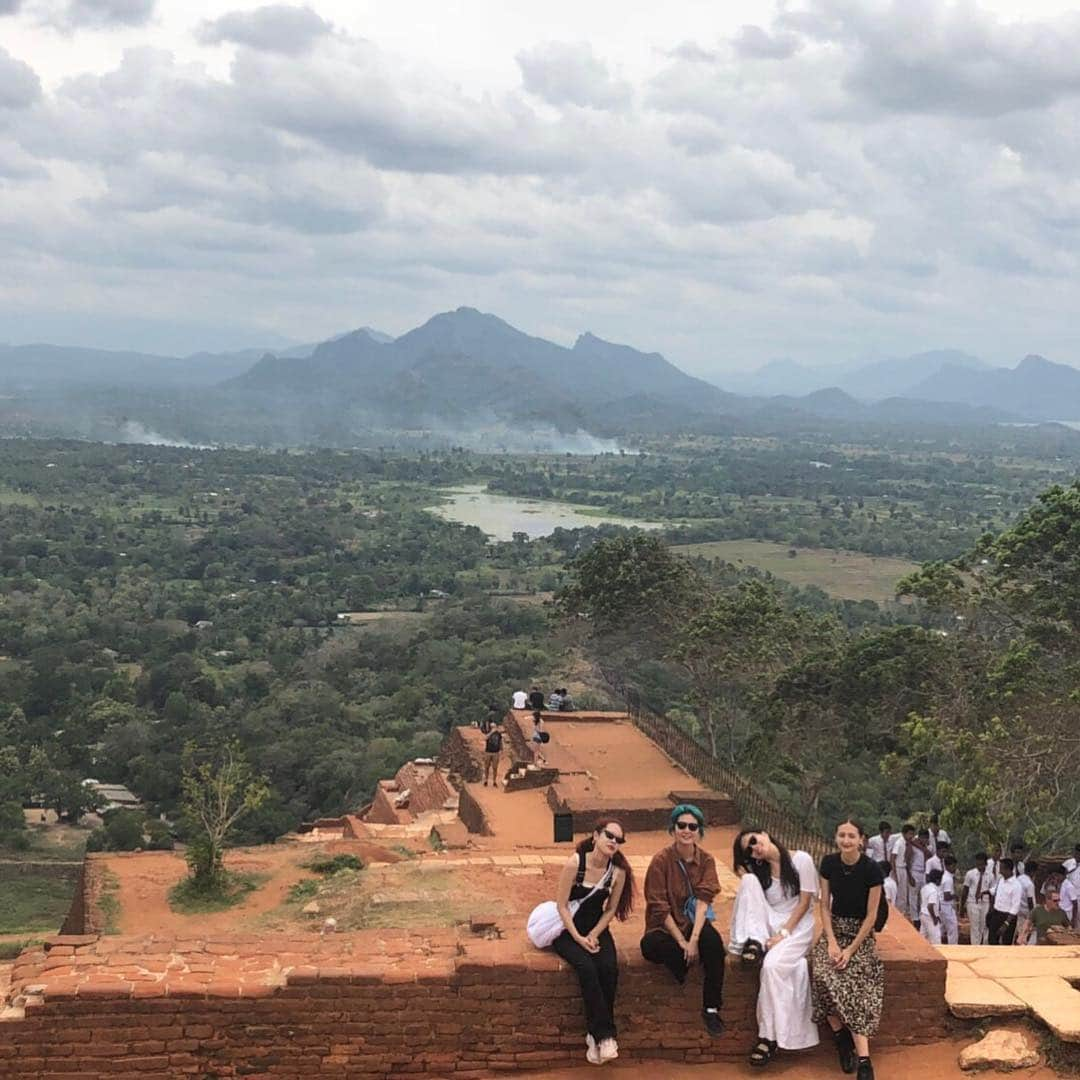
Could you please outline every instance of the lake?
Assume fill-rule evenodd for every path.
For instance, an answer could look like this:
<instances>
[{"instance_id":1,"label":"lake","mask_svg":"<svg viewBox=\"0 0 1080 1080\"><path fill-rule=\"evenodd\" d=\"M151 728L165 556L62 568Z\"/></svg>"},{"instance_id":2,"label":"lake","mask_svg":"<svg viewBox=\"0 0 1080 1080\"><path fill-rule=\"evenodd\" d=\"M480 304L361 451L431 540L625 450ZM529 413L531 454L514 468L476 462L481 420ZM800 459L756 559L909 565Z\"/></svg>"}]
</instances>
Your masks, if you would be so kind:
<instances>
[{"instance_id":1,"label":"lake","mask_svg":"<svg viewBox=\"0 0 1080 1080\"><path fill-rule=\"evenodd\" d=\"M515 532L524 532L531 539L549 535L557 528L569 529L614 524L650 529L664 528L664 523L642 521L609 515L584 514L581 508L569 503L521 498L488 493L482 485L467 485L442 492L449 501L427 509L448 520L478 527L495 541L511 541Z\"/></svg>"}]
</instances>

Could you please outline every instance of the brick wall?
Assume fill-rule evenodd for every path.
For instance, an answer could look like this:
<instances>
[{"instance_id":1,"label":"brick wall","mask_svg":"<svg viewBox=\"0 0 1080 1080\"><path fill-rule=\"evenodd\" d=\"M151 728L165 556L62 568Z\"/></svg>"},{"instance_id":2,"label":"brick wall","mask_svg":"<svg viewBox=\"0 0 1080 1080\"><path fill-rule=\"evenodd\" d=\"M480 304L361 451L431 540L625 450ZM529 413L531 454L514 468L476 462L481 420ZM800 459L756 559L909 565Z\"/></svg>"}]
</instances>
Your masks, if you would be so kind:
<instances>
[{"instance_id":1,"label":"brick wall","mask_svg":"<svg viewBox=\"0 0 1080 1080\"><path fill-rule=\"evenodd\" d=\"M466 826L469 832L482 835L493 835L493 832L480 805L463 784L458 791L459 801L458 816Z\"/></svg>"},{"instance_id":2,"label":"brick wall","mask_svg":"<svg viewBox=\"0 0 1080 1080\"><path fill-rule=\"evenodd\" d=\"M471 727L454 727L443 743L438 759L438 764L463 778L466 782L481 782L483 774L483 755L484 737L479 729Z\"/></svg>"},{"instance_id":3,"label":"brick wall","mask_svg":"<svg viewBox=\"0 0 1080 1080\"><path fill-rule=\"evenodd\" d=\"M212 964L190 964L209 971L201 984L193 973L171 984L126 982L120 956L110 954L112 980L74 985L55 979L55 992L29 1000L25 1019L0 1023L0 1074L7 1080L114 1080L117 1074L147 1080L195 1076L205 1078L243 1075L262 1080L315 1076L375 1080L406 1074L433 1077L479 1077L486 1072L582 1064L584 1040L579 990L573 975L551 952L523 951L520 941L472 940L418 959L405 955L377 965L358 952L350 961L308 958L319 966L294 966L279 987L215 977ZM680 989L661 968L643 962L636 937L619 928L620 982L617 1011L621 1057L694 1063L743 1059L755 1033L756 974L729 962L724 1009L727 1031L722 1040L710 1041L700 1029L698 973ZM944 1017L945 960L915 948L887 950L886 1024L876 1044L919 1043L938 1038ZM206 944L208 961L245 949L243 943ZM96 946L54 945L53 953L70 950L72 962ZM272 953L287 947L268 940L245 947ZM378 942L385 951L389 939L406 932L382 931ZM170 941L159 946L166 952L180 944Z\"/></svg>"},{"instance_id":4,"label":"brick wall","mask_svg":"<svg viewBox=\"0 0 1080 1080\"><path fill-rule=\"evenodd\" d=\"M443 771L435 767L426 778L420 779L416 786L410 789L409 810L414 817L425 812L443 809L446 803L455 793Z\"/></svg>"},{"instance_id":5,"label":"brick wall","mask_svg":"<svg viewBox=\"0 0 1080 1080\"><path fill-rule=\"evenodd\" d=\"M411 817L408 811L399 810L394 806L394 801L399 792L396 787L387 787L388 781L380 781L376 788L370 809L365 816L365 820L378 824L392 825L408 823Z\"/></svg>"}]
</instances>

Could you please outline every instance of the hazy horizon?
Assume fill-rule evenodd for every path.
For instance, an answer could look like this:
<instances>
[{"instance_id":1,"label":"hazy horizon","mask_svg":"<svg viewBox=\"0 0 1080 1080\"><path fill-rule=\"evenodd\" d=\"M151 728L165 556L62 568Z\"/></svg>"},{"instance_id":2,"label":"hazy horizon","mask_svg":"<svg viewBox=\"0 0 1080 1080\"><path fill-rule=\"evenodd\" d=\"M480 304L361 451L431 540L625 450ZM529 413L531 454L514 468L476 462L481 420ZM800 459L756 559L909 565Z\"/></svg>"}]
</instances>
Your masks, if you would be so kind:
<instances>
[{"instance_id":1,"label":"hazy horizon","mask_svg":"<svg viewBox=\"0 0 1080 1080\"><path fill-rule=\"evenodd\" d=\"M1075 237L1080 201L1073 178L1080 160L1080 15L1058 0L986 0L979 4L908 0L735 0L725 5L685 0L664 7L556 0L540 9L476 0L466 10L419 1L330 0L261 5L253 0L0 0L0 341L52 343L181 355L313 342L365 324L395 335L460 304L495 313L526 332L565 344L584 331L664 356L687 372L718 382L780 358L819 367L955 347L1004 367L1033 352L1066 364L1080 357L1080 333L1071 317L1080 283Z\"/></svg>"}]
</instances>

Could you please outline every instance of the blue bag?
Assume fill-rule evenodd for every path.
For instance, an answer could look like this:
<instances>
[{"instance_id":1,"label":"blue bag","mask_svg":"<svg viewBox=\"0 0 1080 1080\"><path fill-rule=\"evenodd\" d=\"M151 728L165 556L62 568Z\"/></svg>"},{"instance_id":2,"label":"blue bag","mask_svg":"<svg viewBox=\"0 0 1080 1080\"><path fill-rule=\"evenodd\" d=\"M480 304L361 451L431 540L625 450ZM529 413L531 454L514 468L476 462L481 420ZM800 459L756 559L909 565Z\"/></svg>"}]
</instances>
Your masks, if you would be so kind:
<instances>
[{"instance_id":1,"label":"blue bag","mask_svg":"<svg viewBox=\"0 0 1080 1080\"><path fill-rule=\"evenodd\" d=\"M693 894L693 889L688 872L681 858L678 863L686 879L690 895L688 897L684 905L683 912L686 919L693 925L695 919L698 900ZM709 904L706 910L706 921L713 921L716 917L713 907Z\"/></svg>"}]
</instances>

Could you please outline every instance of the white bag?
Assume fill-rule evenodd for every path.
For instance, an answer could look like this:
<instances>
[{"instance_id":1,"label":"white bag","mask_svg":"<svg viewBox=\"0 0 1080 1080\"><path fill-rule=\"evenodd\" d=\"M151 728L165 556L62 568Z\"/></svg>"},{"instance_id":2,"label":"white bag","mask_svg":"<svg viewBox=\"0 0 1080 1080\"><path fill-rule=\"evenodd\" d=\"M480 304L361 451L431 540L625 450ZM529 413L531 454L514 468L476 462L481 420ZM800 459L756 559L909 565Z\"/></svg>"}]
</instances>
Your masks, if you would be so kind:
<instances>
[{"instance_id":1,"label":"white bag","mask_svg":"<svg viewBox=\"0 0 1080 1080\"><path fill-rule=\"evenodd\" d=\"M543 902L535 907L528 917L526 931L529 940L535 947L543 949L551 946L565 928L562 918L559 912L557 902L552 900ZM572 918L582 903L583 903L611 882L613 868L609 866L602 878L582 900L569 900L568 907Z\"/></svg>"},{"instance_id":2,"label":"white bag","mask_svg":"<svg viewBox=\"0 0 1080 1080\"><path fill-rule=\"evenodd\" d=\"M549 947L565 928L557 903L549 900L537 905L529 915L526 928L527 936L534 946L541 949ZM580 901L570 901L568 905L572 916L580 905Z\"/></svg>"}]
</instances>

